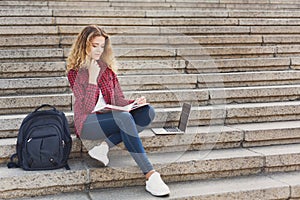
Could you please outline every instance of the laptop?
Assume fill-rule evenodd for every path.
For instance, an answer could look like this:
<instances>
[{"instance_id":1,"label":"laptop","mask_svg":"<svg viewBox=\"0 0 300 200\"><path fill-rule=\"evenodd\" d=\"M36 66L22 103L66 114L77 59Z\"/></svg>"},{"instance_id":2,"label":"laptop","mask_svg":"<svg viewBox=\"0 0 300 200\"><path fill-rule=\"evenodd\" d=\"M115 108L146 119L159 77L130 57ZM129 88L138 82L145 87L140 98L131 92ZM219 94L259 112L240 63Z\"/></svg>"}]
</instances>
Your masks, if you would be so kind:
<instances>
[{"instance_id":1,"label":"laptop","mask_svg":"<svg viewBox=\"0 0 300 200\"><path fill-rule=\"evenodd\" d=\"M190 116L191 106L190 104L184 103L182 107L182 109L178 126L176 127L170 127L156 128L152 128L152 130L155 134L159 135L170 134L181 134L185 133L187 127L189 116Z\"/></svg>"}]
</instances>

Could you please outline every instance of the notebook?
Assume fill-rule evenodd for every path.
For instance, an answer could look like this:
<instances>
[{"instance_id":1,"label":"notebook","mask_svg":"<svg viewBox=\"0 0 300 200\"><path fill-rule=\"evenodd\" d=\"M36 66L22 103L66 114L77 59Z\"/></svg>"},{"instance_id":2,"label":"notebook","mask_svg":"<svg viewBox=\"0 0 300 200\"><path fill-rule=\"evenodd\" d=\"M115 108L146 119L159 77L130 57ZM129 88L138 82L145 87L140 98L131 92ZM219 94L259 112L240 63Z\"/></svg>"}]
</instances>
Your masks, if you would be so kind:
<instances>
[{"instance_id":1,"label":"notebook","mask_svg":"<svg viewBox=\"0 0 300 200\"><path fill-rule=\"evenodd\" d=\"M190 113L191 109L191 105L186 103L184 103L182 107L182 109L178 126L176 127L170 127L156 128L152 128L152 130L155 134L159 135L168 134L181 134L185 133L187 126Z\"/></svg>"}]
</instances>

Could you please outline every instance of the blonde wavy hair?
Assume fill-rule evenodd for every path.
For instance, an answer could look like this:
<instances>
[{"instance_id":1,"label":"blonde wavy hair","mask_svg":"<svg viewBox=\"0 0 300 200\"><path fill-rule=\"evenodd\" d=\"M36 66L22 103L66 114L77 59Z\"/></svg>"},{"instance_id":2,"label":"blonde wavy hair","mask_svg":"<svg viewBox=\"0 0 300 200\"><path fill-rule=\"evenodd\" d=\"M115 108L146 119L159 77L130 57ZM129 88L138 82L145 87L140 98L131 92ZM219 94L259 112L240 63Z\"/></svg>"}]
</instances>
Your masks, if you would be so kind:
<instances>
[{"instance_id":1,"label":"blonde wavy hair","mask_svg":"<svg viewBox=\"0 0 300 200\"><path fill-rule=\"evenodd\" d=\"M76 40L73 44L69 55L67 59L67 72L71 70L71 69L76 70L86 67L86 64L89 63L88 55L91 50L92 42L93 39L98 36L103 36L105 39L105 43L103 52L100 58L103 62L107 64L107 66L115 72L117 71L117 69L115 65L115 58L113 54L113 53L109 36L105 31L96 25L89 25L84 28L78 35Z\"/></svg>"}]
</instances>

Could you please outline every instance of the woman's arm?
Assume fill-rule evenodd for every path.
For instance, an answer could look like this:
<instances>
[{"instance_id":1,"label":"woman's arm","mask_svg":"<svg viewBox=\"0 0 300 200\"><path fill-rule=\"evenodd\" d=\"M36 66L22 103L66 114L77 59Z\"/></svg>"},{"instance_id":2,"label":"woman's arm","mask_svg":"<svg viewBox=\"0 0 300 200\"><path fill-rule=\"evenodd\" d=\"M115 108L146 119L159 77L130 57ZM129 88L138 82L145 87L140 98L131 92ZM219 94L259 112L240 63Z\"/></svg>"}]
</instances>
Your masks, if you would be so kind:
<instances>
[{"instance_id":1,"label":"woman's arm","mask_svg":"<svg viewBox=\"0 0 300 200\"><path fill-rule=\"evenodd\" d=\"M120 106L124 106L134 102L136 100L129 100L125 99L123 92L121 88L117 77L116 74L114 74L113 79L114 88L114 92L115 96L114 95L115 104Z\"/></svg>"},{"instance_id":2,"label":"woman's arm","mask_svg":"<svg viewBox=\"0 0 300 200\"><path fill-rule=\"evenodd\" d=\"M74 70L70 70L68 74L68 79L70 83L71 88L73 92L77 102L75 103L79 103L84 106L80 107L85 110L84 111L84 112L89 113L93 110L97 101L99 94L99 90L97 85L95 84L89 83L89 78L87 73L84 73L84 71L78 72Z\"/></svg>"}]
</instances>

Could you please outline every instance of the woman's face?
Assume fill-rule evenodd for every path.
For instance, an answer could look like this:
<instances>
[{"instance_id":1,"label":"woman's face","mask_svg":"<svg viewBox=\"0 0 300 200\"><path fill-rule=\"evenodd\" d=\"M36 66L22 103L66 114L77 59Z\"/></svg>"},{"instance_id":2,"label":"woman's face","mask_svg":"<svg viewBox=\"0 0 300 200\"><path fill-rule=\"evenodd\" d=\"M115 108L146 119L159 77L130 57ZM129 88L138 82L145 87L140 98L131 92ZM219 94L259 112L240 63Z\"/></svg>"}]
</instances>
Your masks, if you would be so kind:
<instances>
[{"instance_id":1,"label":"woman's face","mask_svg":"<svg viewBox=\"0 0 300 200\"><path fill-rule=\"evenodd\" d=\"M98 36L96 37L92 40L92 44L90 54L91 58L95 60L99 60L101 55L102 55L104 48L105 42L105 38L102 36Z\"/></svg>"}]
</instances>

